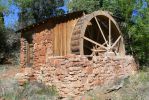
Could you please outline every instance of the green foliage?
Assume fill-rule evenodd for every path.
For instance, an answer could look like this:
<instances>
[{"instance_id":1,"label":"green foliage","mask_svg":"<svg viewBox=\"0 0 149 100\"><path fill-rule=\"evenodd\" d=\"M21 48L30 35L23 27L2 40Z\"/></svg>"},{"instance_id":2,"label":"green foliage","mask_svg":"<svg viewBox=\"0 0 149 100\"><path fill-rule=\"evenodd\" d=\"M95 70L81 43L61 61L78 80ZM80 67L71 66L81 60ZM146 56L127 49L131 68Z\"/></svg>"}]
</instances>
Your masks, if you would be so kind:
<instances>
[{"instance_id":1,"label":"green foliage","mask_svg":"<svg viewBox=\"0 0 149 100\"><path fill-rule=\"evenodd\" d=\"M149 41L148 43L149 39L149 28L148 30L149 24L149 8L147 8L145 9L140 11L140 13L144 16L142 17L137 17L136 22L135 24L130 24L128 28L128 34L131 41L132 41L130 45L132 47L132 51L135 57L137 57L139 60L141 65L144 65L148 66L149 64Z\"/></svg>"},{"instance_id":2,"label":"green foliage","mask_svg":"<svg viewBox=\"0 0 149 100\"><path fill-rule=\"evenodd\" d=\"M15 30L10 29L6 29L4 23L4 13L7 14L9 13L8 8L9 7L1 4L0 5L0 64L4 64L3 63L8 61L8 59L10 59L11 57L11 59L15 58L15 60L13 61L18 61L18 52L16 52L19 48L20 44L19 43L19 34L17 34L13 31ZM9 0L9 1L8 5L12 3L11 0ZM16 63L18 62L14 62Z\"/></svg>"},{"instance_id":3,"label":"green foliage","mask_svg":"<svg viewBox=\"0 0 149 100\"><path fill-rule=\"evenodd\" d=\"M70 2L68 6L69 6L71 13L73 11L86 10L87 12L91 12L99 9L100 8L99 1L100 0L72 0L74 1Z\"/></svg>"},{"instance_id":4,"label":"green foliage","mask_svg":"<svg viewBox=\"0 0 149 100\"><path fill-rule=\"evenodd\" d=\"M19 38L20 34L16 34L13 30L5 29L3 25L2 27L4 28L0 28L0 45L1 43L0 48L0 64L3 64L7 62L10 64L11 63L20 64L18 63L19 57L18 59L19 55L18 56L19 52L19 48L20 44Z\"/></svg>"},{"instance_id":5,"label":"green foliage","mask_svg":"<svg viewBox=\"0 0 149 100\"><path fill-rule=\"evenodd\" d=\"M141 70L138 80L143 83L148 82L149 82L149 78L147 77L149 77L149 73L146 73L142 71Z\"/></svg>"},{"instance_id":6,"label":"green foliage","mask_svg":"<svg viewBox=\"0 0 149 100\"><path fill-rule=\"evenodd\" d=\"M100 9L107 10L113 12L113 14L124 20L126 21L124 22L128 22L128 21L131 17L132 11L134 7L133 6L135 2L135 0L114 0L108 1L110 0L104 0L103 5L104 6Z\"/></svg>"},{"instance_id":7,"label":"green foliage","mask_svg":"<svg viewBox=\"0 0 149 100\"><path fill-rule=\"evenodd\" d=\"M4 27L4 18L3 11L7 10L6 9L3 5L0 4L0 30L3 31Z\"/></svg>"},{"instance_id":8,"label":"green foliage","mask_svg":"<svg viewBox=\"0 0 149 100\"><path fill-rule=\"evenodd\" d=\"M33 0L15 0L16 3L17 1L17 5L21 6L23 8L27 7L29 7L27 6L31 4Z\"/></svg>"},{"instance_id":9,"label":"green foliage","mask_svg":"<svg viewBox=\"0 0 149 100\"><path fill-rule=\"evenodd\" d=\"M5 10L3 6L1 4L0 7L0 59L1 57L1 52L5 52L4 51L6 44L6 34L5 36L6 30L4 26L4 18L3 11Z\"/></svg>"},{"instance_id":10,"label":"green foliage","mask_svg":"<svg viewBox=\"0 0 149 100\"><path fill-rule=\"evenodd\" d=\"M63 1L61 0L15 0L15 4L19 6L21 10L21 12L19 14L19 20L18 27L19 29L34 23L41 21L54 15L61 14L65 13L63 12L61 12L56 8L63 5Z\"/></svg>"}]
</instances>

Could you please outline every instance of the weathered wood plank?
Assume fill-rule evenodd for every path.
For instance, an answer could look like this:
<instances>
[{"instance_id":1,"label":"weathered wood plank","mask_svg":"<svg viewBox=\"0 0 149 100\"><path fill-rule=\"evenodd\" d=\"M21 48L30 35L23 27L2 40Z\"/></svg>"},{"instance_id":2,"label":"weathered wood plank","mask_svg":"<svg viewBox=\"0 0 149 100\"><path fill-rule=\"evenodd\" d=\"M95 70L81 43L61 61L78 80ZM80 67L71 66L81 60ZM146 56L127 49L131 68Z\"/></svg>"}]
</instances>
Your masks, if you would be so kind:
<instances>
[{"instance_id":1,"label":"weathered wood plank","mask_svg":"<svg viewBox=\"0 0 149 100\"><path fill-rule=\"evenodd\" d=\"M67 53L67 49L66 46L67 48L66 44L67 46L66 42L67 36L66 27L66 23L64 23L63 26L64 38L64 55L68 54Z\"/></svg>"}]
</instances>

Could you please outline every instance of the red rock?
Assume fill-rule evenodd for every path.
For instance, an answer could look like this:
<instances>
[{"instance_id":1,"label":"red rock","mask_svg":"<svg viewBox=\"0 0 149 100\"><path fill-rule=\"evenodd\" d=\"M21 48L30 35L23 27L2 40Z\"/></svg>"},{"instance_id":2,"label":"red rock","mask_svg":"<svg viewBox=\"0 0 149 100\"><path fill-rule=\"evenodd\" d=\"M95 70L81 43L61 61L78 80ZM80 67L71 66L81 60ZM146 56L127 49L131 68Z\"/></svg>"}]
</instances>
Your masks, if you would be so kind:
<instances>
[{"instance_id":1,"label":"red rock","mask_svg":"<svg viewBox=\"0 0 149 100\"><path fill-rule=\"evenodd\" d=\"M85 71L87 74L92 74L93 72L93 68L91 67L87 67L86 66Z\"/></svg>"},{"instance_id":2,"label":"red rock","mask_svg":"<svg viewBox=\"0 0 149 100\"><path fill-rule=\"evenodd\" d=\"M96 86L103 84L103 82L102 81L98 79L99 80L95 80L92 84Z\"/></svg>"}]
</instances>

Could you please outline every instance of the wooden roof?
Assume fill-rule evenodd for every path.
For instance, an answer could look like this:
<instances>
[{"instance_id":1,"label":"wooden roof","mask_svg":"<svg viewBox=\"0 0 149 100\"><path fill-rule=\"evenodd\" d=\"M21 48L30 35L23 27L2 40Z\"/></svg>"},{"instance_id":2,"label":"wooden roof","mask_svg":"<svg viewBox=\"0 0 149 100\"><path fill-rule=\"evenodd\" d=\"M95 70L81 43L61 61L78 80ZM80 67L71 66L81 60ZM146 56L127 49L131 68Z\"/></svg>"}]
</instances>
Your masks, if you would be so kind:
<instances>
[{"instance_id":1,"label":"wooden roof","mask_svg":"<svg viewBox=\"0 0 149 100\"><path fill-rule=\"evenodd\" d=\"M58 16L53 16L51 17L38 22L30 25L26 27L16 31L16 33L23 32L25 32L32 28L36 26L38 26L47 22L50 20L61 20L61 22L62 22L67 19L72 18L77 18L82 16L85 11L78 11L74 12L62 15Z\"/></svg>"}]
</instances>

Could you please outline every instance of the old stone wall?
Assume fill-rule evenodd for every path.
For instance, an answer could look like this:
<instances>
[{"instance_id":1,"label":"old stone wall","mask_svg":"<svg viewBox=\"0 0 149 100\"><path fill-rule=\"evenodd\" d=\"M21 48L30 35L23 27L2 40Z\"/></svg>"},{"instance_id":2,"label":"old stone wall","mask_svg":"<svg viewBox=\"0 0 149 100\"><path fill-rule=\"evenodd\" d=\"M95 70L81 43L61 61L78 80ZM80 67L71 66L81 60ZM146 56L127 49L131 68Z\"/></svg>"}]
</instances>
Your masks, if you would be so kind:
<instances>
[{"instance_id":1,"label":"old stone wall","mask_svg":"<svg viewBox=\"0 0 149 100\"><path fill-rule=\"evenodd\" d=\"M33 35L33 43L34 47L33 51L34 49L33 54L33 68L35 69L39 69L41 65L42 67L43 63L44 65L46 61L46 56L48 56L52 55L53 51L53 41L52 37L53 39L53 35L51 31L52 30L46 30L42 31ZM48 55L47 53L48 50Z\"/></svg>"},{"instance_id":2,"label":"old stone wall","mask_svg":"<svg viewBox=\"0 0 149 100\"><path fill-rule=\"evenodd\" d=\"M26 51L25 42L26 42L24 38L21 38L20 40L21 44L20 55L20 66L25 66L26 62L25 64L25 55Z\"/></svg>"},{"instance_id":3,"label":"old stone wall","mask_svg":"<svg viewBox=\"0 0 149 100\"><path fill-rule=\"evenodd\" d=\"M52 86L52 85L56 86L57 89L61 97L73 97L84 94L86 92L93 89L97 86L99 86L110 83L119 78L130 75L137 71L137 68L135 63L133 57L129 56L121 57L115 56L111 56L109 57L104 55L98 56L94 56L92 60L88 60L87 57L78 55L67 55L69 56L59 57L49 57L45 65L43 66L38 70L34 70L34 75L37 81L40 82L44 83L44 84Z\"/></svg>"},{"instance_id":4,"label":"old stone wall","mask_svg":"<svg viewBox=\"0 0 149 100\"><path fill-rule=\"evenodd\" d=\"M29 60L32 60L32 67L37 68L37 69L44 64L45 64L46 60L46 56L51 56L53 53L53 33L51 31L53 30L46 29L42 30L43 26L39 26L41 27L38 27L37 31L32 32L28 32L28 34L32 34L33 35L28 35L28 38L30 38L33 40L29 40L32 42L30 43L29 42L27 38L23 37L21 38L21 42L20 57L20 66L23 67L30 67L27 64ZM31 49L29 47L30 44L32 45L33 45L32 52ZM31 56L32 54L32 58L30 57L27 58L27 56ZM47 53L48 50L48 55ZM41 30L43 31L40 31Z\"/></svg>"}]
</instances>

